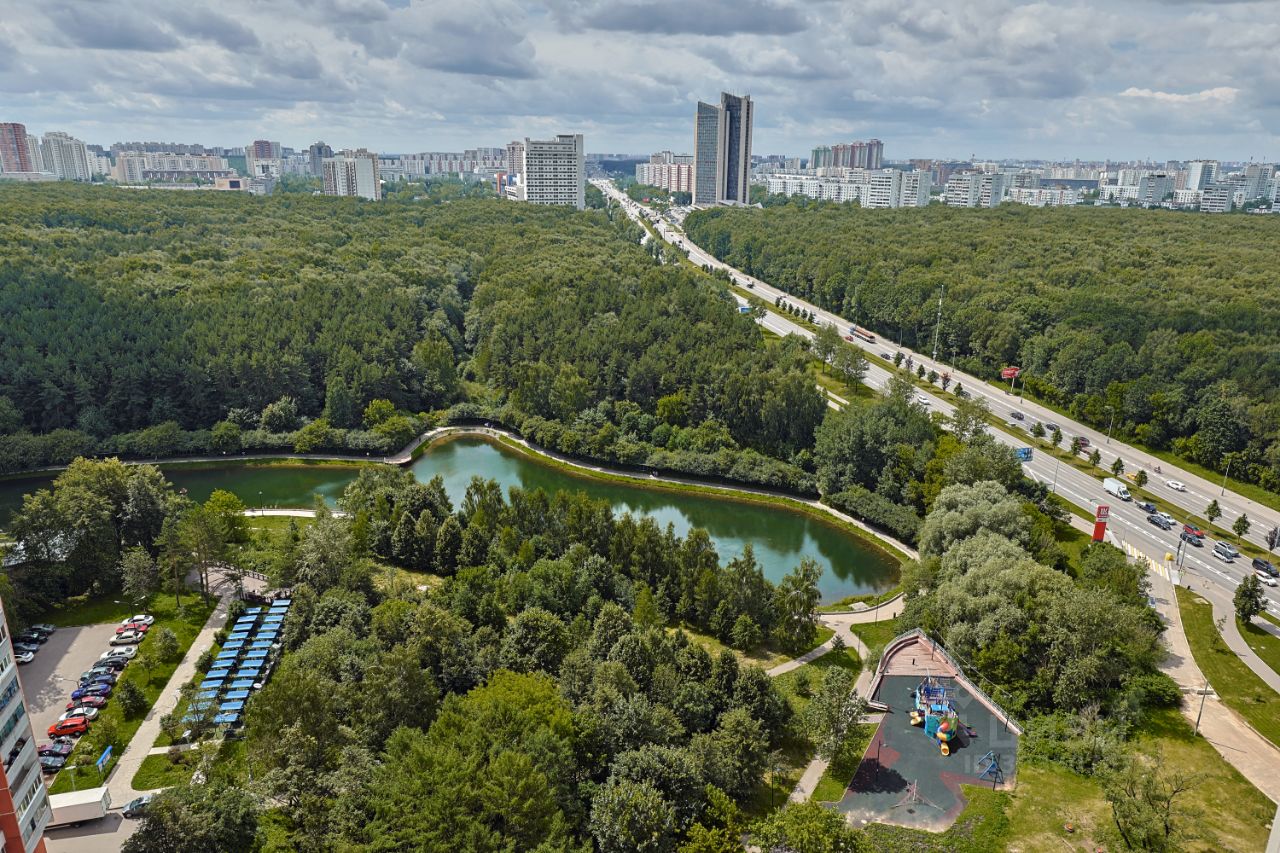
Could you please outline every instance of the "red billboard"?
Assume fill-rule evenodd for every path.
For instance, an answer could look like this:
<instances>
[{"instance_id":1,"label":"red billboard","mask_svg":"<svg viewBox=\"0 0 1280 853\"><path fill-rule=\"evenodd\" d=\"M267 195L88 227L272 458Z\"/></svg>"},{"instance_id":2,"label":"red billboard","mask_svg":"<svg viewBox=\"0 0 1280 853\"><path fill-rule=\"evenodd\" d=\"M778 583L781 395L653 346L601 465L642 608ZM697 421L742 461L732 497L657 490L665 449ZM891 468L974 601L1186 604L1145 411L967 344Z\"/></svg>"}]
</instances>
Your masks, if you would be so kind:
<instances>
[{"instance_id":1,"label":"red billboard","mask_svg":"<svg viewBox=\"0 0 1280 853\"><path fill-rule=\"evenodd\" d=\"M1001 379L1012 379L1018 376L1020 372L1020 367L1006 367L1001 370Z\"/></svg>"},{"instance_id":2,"label":"red billboard","mask_svg":"<svg viewBox=\"0 0 1280 853\"><path fill-rule=\"evenodd\" d=\"M1095 520L1095 524L1092 537L1092 541L1099 542L1103 541L1109 517L1109 505L1098 505L1096 509Z\"/></svg>"}]
</instances>

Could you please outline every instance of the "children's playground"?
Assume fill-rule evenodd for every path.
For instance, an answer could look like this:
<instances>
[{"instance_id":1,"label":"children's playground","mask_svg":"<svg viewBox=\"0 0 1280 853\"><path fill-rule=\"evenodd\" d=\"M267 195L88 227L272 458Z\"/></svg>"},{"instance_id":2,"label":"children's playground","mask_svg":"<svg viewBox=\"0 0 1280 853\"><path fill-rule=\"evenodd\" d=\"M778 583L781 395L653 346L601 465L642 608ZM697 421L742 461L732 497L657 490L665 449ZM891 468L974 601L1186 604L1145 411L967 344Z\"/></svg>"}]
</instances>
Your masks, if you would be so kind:
<instances>
[{"instance_id":1,"label":"children's playground","mask_svg":"<svg viewBox=\"0 0 1280 853\"><path fill-rule=\"evenodd\" d=\"M885 711L844 798L834 807L846 815L855 826L871 822L887 823L940 832L952 824L967 803L959 787L963 784L1001 788L1012 784L1021 729L985 694L971 682L947 652L921 632L915 630L891 641L871 683L871 708Z\"/></svg>"}]
</instances>

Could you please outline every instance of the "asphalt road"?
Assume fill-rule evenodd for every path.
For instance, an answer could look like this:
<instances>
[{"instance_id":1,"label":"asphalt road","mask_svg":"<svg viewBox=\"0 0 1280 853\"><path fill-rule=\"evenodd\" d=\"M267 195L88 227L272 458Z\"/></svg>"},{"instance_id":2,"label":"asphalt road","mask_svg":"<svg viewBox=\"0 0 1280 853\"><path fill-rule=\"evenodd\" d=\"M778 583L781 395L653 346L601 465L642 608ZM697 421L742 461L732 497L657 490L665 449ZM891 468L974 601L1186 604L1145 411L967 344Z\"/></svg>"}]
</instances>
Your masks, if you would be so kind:
<instances>
[{"instance_id":1,"label":"asphalt road","mask_svg":"<svg viewBox=\"0 0 1280 853\"><path fill-rule=\"evenodd\" d=\"M48 742L47 729L64 712L72 690L77 687L80 674L89 668L108 647L108 640L114 635L115 624L59 628L41 648L33 661L20 669L20 677L27 704L28 713L37 743Z\"/></svg>"},{"instance_id":2,"label":"asphalt road","mask_svg":"<svg viewBox=\"0 0 1280 853\"><path fill-rule=\"evenodd\" d=\"M1104 466L1108 468L1117 456L1123 459L1129 472L1146 469L1149 477L1147 489L1167 503L1180 509L1183 514L1202 514L1210 501L1217 499L1224 512L1220 523L1229 524L1242 513L1247 513L1253 525L1246 539L1265 549L1265 534L1270 527L1280 526L1280 512L1257 503L1223 486L1222 480L1210 481L1185 471L1115 439L1109 440L1105 432L1074 421L1037 403L1009 395L997 387L906 348L880 340L874 344L855 339L856 344L869 352L891 351L913 356L916 363L950 373L974 395L986 399L993 412L1004 415L1015 405L1033 420L1058 424L1066 436L1083 436L1101 453ZM757 294L770 301L780 297L813 313L820 321L837 325L843 332L850 325L847 319L821 309L723 263L691 242L667 222L649 210L637 204L605 182L595 182L607 193L626 204L633 213L643 212L663 237L686 251L694 262L729 271L742 286L750 283ZM1185 483L1186 491L1176 491L1165 484L1169 479ZM1163 469L1160 475L1153 471L1158 464Z\"/></svg>"},{"instance_id":3,"label":"asphalt road","mask_svg":"<svg viewBox=\"0 0 1280 853\"><path fill-rule=\"evenodd\" d=\"M50 853L119 853L126 839L136 830L139 821L135 819L125 819L119 810L125 803L113 803L113 810L100 820L74 828L62 828L47 830L45 836L46 850Z\"/></svg>"},{"instance_id":4,"label":"asphalt road","mask_svg":"<svg viewBox=\"0 0 1280 853\"><path fill-rule=\"evenodd\" d=\"M1051 485L1052 490L1091 514L1100 503L1110 507L1110 529L1114 535L1160 563L1169 555L1177 555L1181 520L1192 512L1200 513L1212 498L1204 482L1162 463L1163 476L1148 468L1148 489L1158 496L1157 505L1179 520L1171 531L1163 531L1148 522L1146 513L1105 493L1101 478L1080 471L1047 454L1037 453L1022 467L1028 476ZM1102 451L1104 464L1119 452L1130 472L1146 458L1153 468L1155 460L1117 443L1105 448L1105 437L1021 398L1009 396L947 366L937 365L939 372L947 370L972 393L986 401L993 414L1005 420L1014 409L1024 413L1023 423L1028 428L1035 419L1058 424L1067 435L1085 435ZM596 185L624 206L633 217L645 216L665 239L688 251L691 261L727 270L740 285L752 284L751 292L769 302L780 296L815 313L818 323L835 324L846 332L848 321L810 305L718 261L692 243L669 224L612 187L611 183L600 181ZM1217 587L1209 594L1230 596L1246 574L1253 574L1249 561L1243 557L1228 565L1212 556L1213 540L1206 540L1204 548L1184 548L1183 567L1200 575ZM1228 490L1226 497L1218 497L1225 519L1233 519L1243 510L1255 521L1248 539L1261 545L1266 526L1259 521L1272 515L1280 524L1280 515L1236 496ZM782 316L769 312L760 321L762 326L779 335L793 334L812 339L814 333ZM932 368L933 362L883 340L872 343L854 339L860 347L875 354L901 352ZM950 417L952 405L919 389L916 396L929 410ZM889 371L870 363L863 382L879 390L888 383ZM997 441L1015 447L1031 446L1031 439L1010 435L1001 429L988 429ZM1280 594L1276 588L1266 588L1269 611L1280 617ZM1165 486L1165 479L1175 478L1187 484L1187 492L1178 492ZM734 291L734 297L742 306L749 303L745 297Z\"/></svg>"}]
</instances>

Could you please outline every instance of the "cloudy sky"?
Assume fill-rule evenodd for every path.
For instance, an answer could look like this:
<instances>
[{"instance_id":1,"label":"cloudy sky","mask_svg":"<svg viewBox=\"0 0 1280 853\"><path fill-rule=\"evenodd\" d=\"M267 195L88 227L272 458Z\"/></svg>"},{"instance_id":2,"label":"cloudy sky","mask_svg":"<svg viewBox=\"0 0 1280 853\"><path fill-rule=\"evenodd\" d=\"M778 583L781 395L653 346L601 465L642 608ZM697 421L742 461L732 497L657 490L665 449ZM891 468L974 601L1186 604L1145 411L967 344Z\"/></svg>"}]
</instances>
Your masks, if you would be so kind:
<instances>
[{"instance_id":1,"label":"cloudy sky","mask_svg":"<svg viewBox=\"0 0 1280 853\"><path fill-rule=\"evenodd\" d=\"M754 95L756 102L755 152L801 154L817 144L878 136L890 157L1172 158L1280 159L1280 2L1197 2L1193 0L1098 0L1024 3L1013 0L312 0L44 0L0 0L0 121L23 121L30 131L67 130L91 142L172 140L236 146L260 137L301 148L315 140L387 151L452 150L559 132L584 132L589 152L689 151L695 101L715 99L721 89Z\"/></svg>"}]
</instances>

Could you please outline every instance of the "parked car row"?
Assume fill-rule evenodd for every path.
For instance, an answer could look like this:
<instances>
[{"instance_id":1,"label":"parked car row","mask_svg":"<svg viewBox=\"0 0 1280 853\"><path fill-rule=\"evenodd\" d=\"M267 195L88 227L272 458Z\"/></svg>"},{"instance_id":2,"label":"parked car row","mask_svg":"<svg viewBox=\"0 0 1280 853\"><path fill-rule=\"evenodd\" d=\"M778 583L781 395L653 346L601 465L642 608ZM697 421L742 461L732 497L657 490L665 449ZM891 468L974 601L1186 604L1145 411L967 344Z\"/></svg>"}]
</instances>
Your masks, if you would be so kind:
<instances>
[{"instance_id":1,"label":"parked car row","mask_svg":"<svg viewBox=\"0 0 1280 853\"><path fill-rule=\"evenodd\" d=\"M36 624L21 632L12 636L12 643L15 659L20 664L26 664L31 662L40 648L56 630L55 626L47 624Z\"/></svg>"},{"instance_id":2,"label":"parked car row","mask_svg":"<svg viewBox=\"0 0 1280 853\"><path fill-rule=\"evenodd\" d=\"M77 686L71 693L64 713L47 729L51 741L38 749L44 771L52 774L61 769L77 738L85 733L107 703L113 692L121 672L137 654L138 646L154 622L154 617L147 614L138 614L121 621L109 643L109 647L90 669L80 675Z\"/></svg>"}]
</instances>

